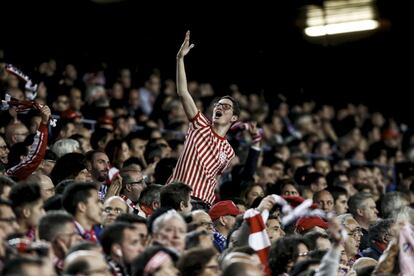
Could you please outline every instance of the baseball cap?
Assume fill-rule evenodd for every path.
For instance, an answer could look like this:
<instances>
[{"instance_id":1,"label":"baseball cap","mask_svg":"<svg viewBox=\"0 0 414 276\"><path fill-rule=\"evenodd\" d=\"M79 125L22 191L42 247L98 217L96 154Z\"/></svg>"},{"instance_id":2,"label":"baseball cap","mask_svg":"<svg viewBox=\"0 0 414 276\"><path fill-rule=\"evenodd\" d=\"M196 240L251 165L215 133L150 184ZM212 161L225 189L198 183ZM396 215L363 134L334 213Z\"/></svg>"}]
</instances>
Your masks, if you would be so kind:
<instances>
[{"instance_id":1,"label":"baseball cap","mask_svg":"<svg viewBox=\"0 0 414 276\"><path fill-rule=\"evenodd\" d=\"M328 222L317 216L311 216L307 217L302 217L296 221L296 231L302 234L313 228L317 226L322 228L324 229L328 229Z\"/></svg>"},{"instance_id":2,"label":"baseball cap","mask_svg":"<svg viewBox=\"0 0 414 276\"><path fill-rule=\"evenodd\" d=\"M224 201L220 201L212 206L209 211L210 216L213 221L217 219L222 216L228 216L226 215L236 216L242 213L240 211L232 200L224 200Z\"/></svg>"}]
</instances>

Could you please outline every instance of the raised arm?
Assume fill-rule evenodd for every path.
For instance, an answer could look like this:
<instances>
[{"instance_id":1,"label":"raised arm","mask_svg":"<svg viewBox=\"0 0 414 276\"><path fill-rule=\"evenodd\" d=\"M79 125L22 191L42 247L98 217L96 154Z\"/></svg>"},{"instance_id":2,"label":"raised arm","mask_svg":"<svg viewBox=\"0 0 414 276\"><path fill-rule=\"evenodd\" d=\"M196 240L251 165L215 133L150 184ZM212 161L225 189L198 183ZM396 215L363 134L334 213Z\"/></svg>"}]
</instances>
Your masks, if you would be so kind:
<instances>
[{"instance_id":1,"label":"raised arm","mask_svg":"<svg viewBox=\"0 0 414 276\"><path fill-rule=\"evenodd\" d=\"M198 110L194 101L188 90L184 62L184 58L195 45L189 43L190 37L190 31L187 31L184 41L176 57L177 61L177 76L176 74L177 82L177 93L182 103L185 112L189 120L193 119L197 113Z\"/></svg>"}]
</instances>

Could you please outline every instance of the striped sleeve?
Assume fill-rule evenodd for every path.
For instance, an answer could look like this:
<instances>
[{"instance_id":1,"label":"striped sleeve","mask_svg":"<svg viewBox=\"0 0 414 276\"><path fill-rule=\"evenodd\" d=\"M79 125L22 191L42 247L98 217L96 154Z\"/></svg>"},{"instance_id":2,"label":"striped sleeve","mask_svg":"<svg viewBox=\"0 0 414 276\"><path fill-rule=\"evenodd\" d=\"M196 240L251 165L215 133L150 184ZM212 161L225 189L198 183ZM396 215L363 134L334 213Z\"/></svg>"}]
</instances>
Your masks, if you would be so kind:
<instances>
[{"instance_id":1,"label":"striped sleeve","mask_svg":"<svg viewBox=\"0 0 414 276\"><path fill-rule=\"evenodd\" d=\"M37 169L44 157L47 146L48 140L48 124L40 124L39 128L35 136L32 144L29 149L28 155L24 157L22 161L18 164L11 168L7 170L6 174L17 178L20 180L24 180Z\"/></svg>"}]
</instances>

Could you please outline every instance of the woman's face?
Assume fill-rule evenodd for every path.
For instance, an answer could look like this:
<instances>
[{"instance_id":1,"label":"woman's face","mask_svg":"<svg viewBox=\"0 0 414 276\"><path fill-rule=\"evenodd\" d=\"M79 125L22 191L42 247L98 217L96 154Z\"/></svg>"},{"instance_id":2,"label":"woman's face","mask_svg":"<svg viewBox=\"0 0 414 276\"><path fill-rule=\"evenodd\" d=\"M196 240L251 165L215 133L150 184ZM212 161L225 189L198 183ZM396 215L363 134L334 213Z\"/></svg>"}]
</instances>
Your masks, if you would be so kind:
<instances>
[{"instance_id":1,"label":"woman's face","mask_svg":"<svg viewBox=\"0 0 414 276\"><path fill-rule=\"evenodd\" d=\"M264 197L264 192L262 187L257 185L256 185L247 193L246 198L247 205L250 206L257 197Z\"/></svg>"}]
</instances>

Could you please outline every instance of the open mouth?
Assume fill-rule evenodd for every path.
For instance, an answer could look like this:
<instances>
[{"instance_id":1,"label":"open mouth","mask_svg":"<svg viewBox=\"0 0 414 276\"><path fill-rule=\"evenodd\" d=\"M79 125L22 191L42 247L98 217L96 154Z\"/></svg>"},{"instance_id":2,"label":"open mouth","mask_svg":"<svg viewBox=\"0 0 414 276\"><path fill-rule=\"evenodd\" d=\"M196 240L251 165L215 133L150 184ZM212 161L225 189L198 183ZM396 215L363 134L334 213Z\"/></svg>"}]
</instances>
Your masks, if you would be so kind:
<instances>
[{"instance_id":1,"label":"open mouth","mask_svg":"<svg viewBox=\"0 0 414 276\"><path fill-rule=\"evenodd\" d=\"M215 112L215 117L218 118L219 118L223 115L222 111L218 110Z\"/></svg>"}]
</instances>

